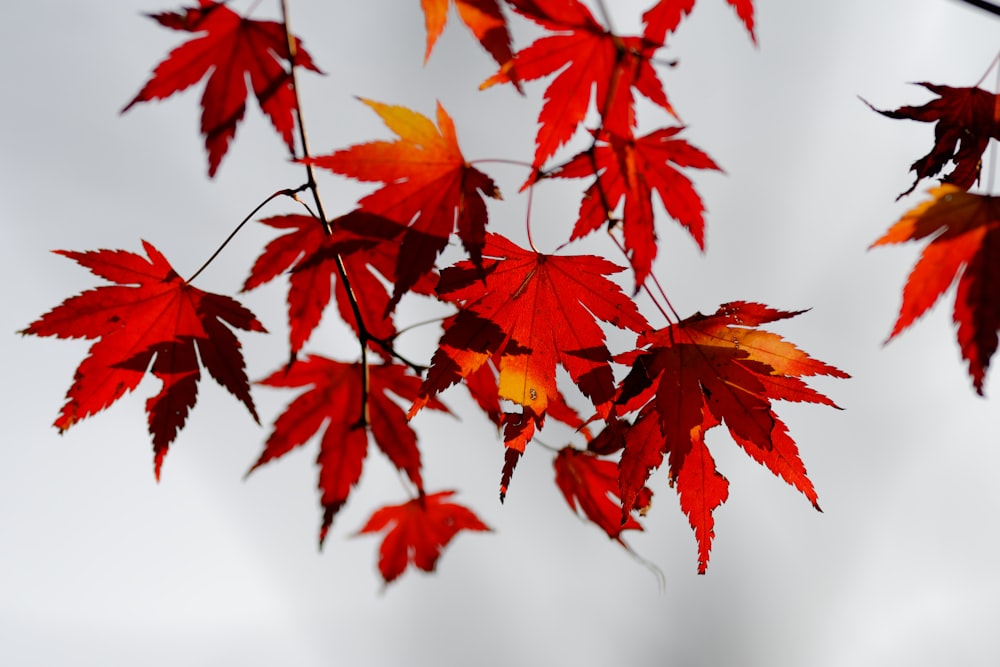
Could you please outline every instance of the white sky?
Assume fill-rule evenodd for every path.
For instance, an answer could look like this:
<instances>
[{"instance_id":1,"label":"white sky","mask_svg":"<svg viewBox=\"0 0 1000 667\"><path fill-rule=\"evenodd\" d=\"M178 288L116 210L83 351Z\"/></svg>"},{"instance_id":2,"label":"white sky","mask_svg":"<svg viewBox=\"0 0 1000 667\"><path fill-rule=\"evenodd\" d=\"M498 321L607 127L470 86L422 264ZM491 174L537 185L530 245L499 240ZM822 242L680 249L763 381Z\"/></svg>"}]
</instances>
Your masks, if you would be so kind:
<instances>
[{"instance_id":1,"label":"white sky","mask_svg":"<svg viewBox=\"0 0 1000 667\"><path fill-rule=\"evenodd\" d=\"M658 273L679 312L712 311L722 302L743 298L810 312L780 326L780 333L855 379L816 383L846 410L780 405L819 494L825 514L743 455L721 432L710 443L720 469L731 481L730 500L716 512L717 535L707 576L696 576L696 541L662 476L654 477L655 505L633 547L663 570L666 588L593 526L572 517L553 483L549 454L531 447L519 466L505 507L495 502L502 450L484 420L420 417L428 489L452 488L498 533L459 535L432 576L408 573L382 595L375 565L377 538L348 539L376 506L405 498L395 474L377 451L370 454L362 483L338 518L323 553L316 551L315 443L242 479L266 437L232 396L208 381L156 484L142 407L155 382L60 437L50 426L87 344L13 336L46 309L97 283L90 274L48 249L140 249L140 238L154 243L183 275L192 273L241 217L270 191L301 182L301 169L284 164L283 146L252 107L214 182L209 182L197 122L199 92L117 114L179 37L137 14L176 8L158 3L74 3L38 0L8 6L0 30L5 101L0 133L0 214L7 240L0 248L6 306L2 311L5 423L0 463L0 663L12 665L325 665L478 664L863 666L960 664L995 665L1000 657L1000 538L995 475L1000 463L1000 428L991 376L984 401L971 390L948 320L952 298L884 349L916 247L864 249L923 195L893 201L912 182L907 166L931 146L931 126L880 118L856 98L886 109L930 99L912 80L971 86L998 52L1000 21L951 0L758 1L758 50L723 0L701 0L666 54L682 64L662 73L671 100L689 126L684 136L714 157L728 175L694 174L708 208L708 253L703 257L673 222L662 221ZM303 76L306 118L317 153L390 135L373 113L351 98L358 95L431 113L436 98L452 113L466 157L529 159L542 83L528 84L526 101L501 88L478 94L475 87L494 69L454 16L427 68L422 68L423 22L416 0L350 3L292 2L294 27L328 77ZM243 336L251 378L261 378L285 359L284 287L276 285L243 298L274 334ZM197 282L205 290L234 294L269 232L250 227ZM520 234L525 200L515 194L524 172L487 164L508 199L490 212L493 230ZM537 195L534 229L569 230L576 210L572 183ZM350 360L356 348L331 321L314 338L309 350ZM260 389L254 394L264 420L275 417L294 394ZM363 189L329 178L325 197L341 213ZM620 30L648 3L618 0L610 4ZM426 304L413 301L401 321L418 321ZM641 118L648 130L662 118L644 107ZM529 41L519 20L518 47ZM445 398L461 412L458 393Z\"/></svg>"}]
</instances>

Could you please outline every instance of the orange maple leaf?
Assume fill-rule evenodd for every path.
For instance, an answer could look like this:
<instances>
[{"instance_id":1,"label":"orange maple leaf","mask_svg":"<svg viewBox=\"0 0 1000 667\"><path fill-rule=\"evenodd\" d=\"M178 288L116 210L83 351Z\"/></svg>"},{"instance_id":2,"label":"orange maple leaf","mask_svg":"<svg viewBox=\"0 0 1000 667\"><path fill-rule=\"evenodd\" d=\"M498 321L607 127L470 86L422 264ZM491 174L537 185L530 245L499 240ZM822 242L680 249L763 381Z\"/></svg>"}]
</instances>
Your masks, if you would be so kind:
<instances>
[{"instance_id":1,"label":"orange maple leaf","mask_svg":"<svg viewBox=\"0 0 1000 667\"><path fill-rule=\"evenodd\" d=\"M716 470L703 438L706 431L724 422L734 440L750 456L803 493L818 510L818 498L799 457L797 447L773 409L773 400L801 401L836 406L829 398L809 387L801 378L819 375L847 378L848 374L812 358L776 334L756 328L763 324L795 316L800 312L781 311L756 303L736 302L723 305L713 315L698 314L654 332L640 335L638 345L647 348L619 356L619 361L630 363L633 368L623 381L616 403L622 411L641 410L638 420L625 434L625 446L621 462L623 512L626 517L651 471L661 465L663 454L669 454L670 478L676 482L682 505L699 541L699 571L704 573L714 529L712 511L728 497L728 483Z\"/></svg>"},{"instance_id":2,"label":"orange maple leaf","mask_svg":"<svg viewBox=\"0 0 1000 667\"><path fill-rule=\"evenodd\" d=\"M904 330L928 310L957 279L958 284L953 314L959 344L977 393L982 395L985 375L998 343L997 331L1000 327L1000 226L1000 197L969 193L955 185L942 185L928 190L933 197L909 211L880 238L871 247L927 238L931 239L913 268L904 288L901 308L889 340Z\"/></svg>"},{"instance_id":3,"label":"orange maple leaf","mask_svg":"<svg viewBox=\"0 0 1000 667\"><path fill-rule=\"evenodd\" d=\"M146 401L149 429L153 441L155 474L158 480L163 459L196 402L201 364L217 382L236 396L259 422L250 393L239 342L228 326L261 333L266 330L251 312L230 297L204 292L187 284L151 244L142 242L148 258L126 251L101 250L89 252L54 251L79 263L98 276L118 284L95 288L68 299L19 333L66 338L97 339L77 369L65 403L54 425L63 432L77 421L105 409L138 385L148 370L163 383L160 393Z\"/></svg>"},{"instance_id":4,"label":"orange maple leaf","mask_svg":"<svg viewBox=\"0 0 1000 667\"><path fill-rule=\"evenodd\" d=\"M400 139L392 142L380 141L357 145L328 155L302 161L362 181L384 182L384 186L358 201L361 211L390 219L405 227L395 270L395 287L385 314L393 309L403 294L434 270L436 258L444 250L455 229L475 265L481 265L481 256L488 219L484 196L500 199L501 195L493 180L467 163L459 148L454 123L441 105L437 106L437 127L427 117L401 106L393 106L364 99L360 100L373 109Z\"/></svg>"},{"instance_id":5,"label":"orange maple leaf","mask_svg":"<svg viewBox=\"0 0 1000 667\"><path fill-rule=\"evenodd\" d=\"M512 58L511 39L503 13L497 0L452 0L461 19L474 35L483 47L501 67ZM420 0L425 16L427 39L424 61L428 61L435 44L442 33L447 22L450 0Z\"/></svg>"},{"instance_id":6,"label":"orange maple leaf","mask_svg":"<svg viewBox=\"0 0 1000 667\"><path fill-rule=\"evenodd\" d=\"M127 111L137 103L166 98L189 87L208 76L201 102L202 109L201 128L209 158L209 177L214 175L246 111L247 77L261 109L268 117L290 150L294 154L294 122L295 98L290 75L283 64L290 60L284 25L273 21L253 20L240 16L219 2L200 0L200 8L187 8L182 13L166 12L149 16L165 27L189 33L205 33L177 47L155 69L152 76L122 111ZM294 64L322 74L296 37Z\"/></svg>"}]
</instances>

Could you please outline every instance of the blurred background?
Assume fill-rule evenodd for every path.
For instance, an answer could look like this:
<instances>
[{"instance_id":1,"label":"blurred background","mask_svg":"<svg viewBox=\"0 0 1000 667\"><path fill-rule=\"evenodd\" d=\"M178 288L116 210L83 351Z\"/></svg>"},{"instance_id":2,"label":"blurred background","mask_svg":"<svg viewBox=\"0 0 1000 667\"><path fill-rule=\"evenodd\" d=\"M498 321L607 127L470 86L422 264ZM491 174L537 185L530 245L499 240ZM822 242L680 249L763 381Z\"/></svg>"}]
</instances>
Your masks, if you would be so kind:
<instances>
[{"instance_id":1,"label":"blurred background","mask_svg":"<svg viewBox=\"0 0 1000 667\"><path fill-rule=\"evenodd\" d=\"M376 570L377 537L351 538L377 506L406 500L397 474L373 447L363 477L320 553L314 442L242 479L292 392L254 388L264 427L255 425L238 402L210 380L201 382L198 404L166 459L160 484L155 482L143 407L155 380L60 437L51 425L88 343L17 337L14 333L67 297L97 284L97 279L50 249L141 248L141 238L156 244L182 276L191 274L248 211L275 189L298 185L303 177L253 103L215 179L210 182L198 129L200 85L177 97L117 114L182 36L139 15L178 8L156 2L109 3L40 0L7 5L0 27L4 122L0 123L0 194L4 413L0 468L0 662L7 665L512 665L996 665L1000 660L1000 532L995 477L1000 466L1000 425L991 376L983 400L972 391L950 324L951 295L912 329L883 348L898 309L903 282L920 250L916 244L866 251L868 245L923 196L927 184L897 203L912 181L908 166L932 144L931 125L886 119L867 109L858 96L883 109L927 102L931 95L909 81L973 86L998 53L1000 21L955 0L757 1L757 49L727 2L700 0L662 55L679 63L659 71L691 142L709 153L726 173L691 173L707 206L707 251L703 256L676 223L662 219L656 273L682 316L740 298L807 313L773 328L813 355L850 373L854 379L813 383L845 409L779 404L817 489L824 512L745 456L721 431L708 440L731 496L716 513L716 538L707 575L698 577L696 542L662 474L649 482L656 494L644 533L626 536L635 551L661 569L665 584L594 526L573 517L554 484L549 451L529 446L503 507L496 500L503 447L485 419L470 410L461 390L443 395L460 419L424 414L417 418L428 490L451 489L497 532L458 535L431 576L411 571L385 590ZM291 6L293 28L327 76L302 75L303 104L314 153L392 136L356 95L432 113L436 99L453 115L465 157L531 161L538 105L547 81L526 84L526 99L507 87L476 88L496 67L454 15L425 68L421 4L391 0L347 4L297 0ZM241 335L251 379L263 378L287 359L284 286L280 281L240 298L273 333ZM531 214L536 241L550 251L569 234L584 180L539 187ZM197 281L204 290L234 295L271 231L251 224ZM490 228L522 241L527 199L516 191L526 174L522 168L484 163L506 198L490 209ZM341 359L355 359L357 346L329 316L306 349ZM327 207L342 214L369 188L330 176L322 184ZM618 32L635 32L648 1L608 2ZM428 300L406 300L399 322L418 322L435 310ZM427 327L403 338L406 348L424 355L437 334ZM640 130L671 124L660 111L640 106ZM515 48L529 44L538 30L514 17ZM261 2L254 17L275 18L277 2ZM541 435L555 446L571 436L554 428ZM262 216L295 211L275 203Z\"/></svg>"}]
</instances>

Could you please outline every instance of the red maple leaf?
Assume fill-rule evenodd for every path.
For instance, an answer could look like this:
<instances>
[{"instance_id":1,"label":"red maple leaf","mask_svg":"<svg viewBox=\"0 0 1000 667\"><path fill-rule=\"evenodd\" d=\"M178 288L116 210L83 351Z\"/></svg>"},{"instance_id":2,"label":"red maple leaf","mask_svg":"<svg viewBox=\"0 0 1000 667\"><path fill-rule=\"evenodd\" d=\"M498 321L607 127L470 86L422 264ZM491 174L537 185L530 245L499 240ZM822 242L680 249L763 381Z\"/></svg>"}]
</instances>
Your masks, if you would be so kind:
<instances>
[{"instance_id":1,"label":"red maple leaf","mask_svg":"<svg viewBox=\"0 0 1000 667\"><path fill-rule=\"evenodd\" d=\"M157 65L151 77L135 97L122 109L123 113L137 103L166 98L191 86L209 76L201 101L202 110L201 128L209 158L209 177L214 175L245 113L248 77L258 104L294 155L294 112L296 103L290 75L284 64L290 60L284 25L278 22L253 20L240 16L220 3L209 0L199 0L200 8L185 8L182 13L170 12L148 15L163 26L180 31L201 34L171 51L167 58ZM294 64L321 73L296 37Z\"/></svg>"},{"instance_id":2,"label":"red maple leaf","mask_svg":"<svg viewBox=\"0 0 1000 667\"><path fill-rule=\"evenodd\" d=\"M940 173L950 160L955 165L952 171L943 177L942 181L967 190L979 180L982 156L991 138L1000 140L1000 96L978 88L959 88L922 82L917 83L940 96L920 107L905 106L893 111L880 110L865 102L872 109L885 116L896 119L909 119L925 122L935 122L935 142L930 152L913 163L909 169L917 174L913 185L896 199L913 192L920 179L933 177Z\"/></svg>"},{"instance_id":3,"label":"red maple leaf","mask_svg":"<svg viewBox=\"0 0 1000 667\"><path fill-rule=\"evenodd\" d=\"M107 408L138 385L148 370L163 383L161 391L146 402L149 430L153 441L155 474L158 480L162 461L195 402L202 364L214 379L243 402L255 420L259 421L251 398L239 341L227 326L250 331L266 331L252 313L230 297L204 292L186 283L151 244L142 241L148 258L126 251L101 250L88 252L54 251L79 263L95 274L117 285L96 287L66 300L19 333L66 338L98 339L78 367L66 401L54 425L62 432L80 420Z\"/></svg>"},{"instance_id":4,"label":"red maple leaf","mask_svg":"<svg viewBox=\"0 0 1000 667\"><path fill-rule=\"evenodd\" d=\"M468 164L459 149L454 123L439 103L437 109L437 127L426 117L405 107L388 105L362 99L364 103L373 109L400 139L392 142L380 141L357 145L325 156L316 157L302 161L362 181L381 181L385 185L358 201L361 211L393 220L405 227L395 270L395 285L388 309L394 308L403 294L432 272L437 257L444 249L456 228L463 245L475 264L480 265L487 215L483 195L499 199L500 193L493 181L486 175Z\"/></svg>"},{"instance_id":5,"label":"red maple leaf","mask_svg":"<svg viewBox=\"0 0 1000 667\"><path fill-rule=\"evenodd\" d=\"M285 215L260 220L264 225L289 231L269 242L256 261L243 287L244 292L269 282L284 272L289 271L288 314L290 343L292 356L298 353L319 323L332 295L332 286L337 275L336 256L342 258L368 334L388 342L397 334L392 315L385 316L390 297L380 276L392 280L397 262L399 245L392 240L401 230L400 226L386 219L359 211L354 211L331 221L332 234L327 234L323 226L314 218L302 215ZM336 280L336 301L341 318L358 333L358 327L344 285ZM433 276L427 275L411 289L416 292L428 295L433 289Z\"/></svg>"},{"instance_id":6,"label":"red maple leaf","mask_svg":"<svg viewBox=\"0 0 1000 667\"><path fill-rule=\"evenodd\" d=\"M452 0L460 18L471 31L483 47L500 66L512 58L511 39L503 13L497 0ZM425 16L427 42L424 61L428 61L435 44L442 33L448 17L449 0L420 0Z\"/></svg>"},{"instance_id":7,"label":"red maple leaf","mask_svg":"<svg viewBox=\"0 0 1000 667\"><path fill-rule=\"evenodd\" d=\"M589 108L593 90L604 130L620 136L631 136L636 123L633 88L669 113L674 113L650 60L659 45L639 37L623 37L613 34L597 22L588 9L576 0L507 0L518 12L547 29L559 32L540 38L519 52L495 74L482 84L481 89L499 83L530 81L552 74L557 74L544 93L545 100L540 113L533 168L537 169L565 143L570 139L584 119Z\"/></svg>"},{"instance_id":8,"label":"red maple leaf","mask_svg":"<svg viewBox=\"0 0 1000 667\"><path fill-rule=\"evenodd\" d=\"M553 461L556 482L570 508L577 512L582 511L587 518L606 532L608 536L625 546L620 534L625 530L642 530L642 526L630 512L622 522L622 506L620 500L618 464L613 461L600 458L592 452L579 450L572 447L563 447ZM652 501L652 492L644 486L639 494L640 498L633 505L641 514L645 514Z\"/></svg>"},{"instance_id":9,"label":"red maple leaf","mask_svg":"<svg viewBox=\"0 0 1000 667\"><path fill-rule=\"evenodd\" d=\"M799 314L773 309L756 303L736 302L722 305L716 313L706 316L700 313L656 332L640 335L638 344L649 348L623 355L620 360L632 363L632 370L622 382L618 405L626 411L642 409L636 423L624 434L625 446L621 462L621 494L625 516L630 511L651 471L660 466L664 453L669 455L670 478L677 484L680 500L699 541L699 572L705 572L714 529L712 511L728 497L728 483L716 470L704 441L704 432L722 423L747 454L800 491L819 509L817 496L798 454L797 447L773 409L772 400L802 401L836 406L829 398L808 387L801 378L818 375L846 378L848 374L814 359L775 334L755 327Z\"/></svg>"},{"instance_id":10,"label":"red maple leaf","mask_svg":"<svg viewBox=\"0 0 1000 667\"><path fill-rule=\"evenodd\" d=\"M362 413L363 368L360 363L345 363L317 355L307 355L257 383L273 387L307 387L276 420L261 455L249 472L305 443L321 430L320 450L317 460L320 469L318 486L324 511L319 538L321 546L336 514L346 502L352 489L360 479L367 452L369 427L377 445L396 467L407 475L418 490L422 490L421 464L416 435L408 423L404 411L388 394L393 394L406 401L415 400L421 379L408 373L404 366L387 364L369 366L368 421ZM433 409L448 411L441 402L434 400L427 405Z\"/></svg>"},{"instance_id":11,"label":"red maple leaf","mask_svg":"<svg viewBox=\"0 0 1000 667\"><path fill-rule=\"evenodd\" d=\"M957 279L958 284L953 314L959 344L977 393L983 395L983 384L990 361L997 348L1000 325L1000 233L1000 197L980 195L966 192L956 185L944 185L930 189L932 198L909 211L871 246L930 238L905 285L900 313L890 336L890 340L924 314Z\"/></svg>"},{"instance_id":12,"label":"red maple leaf","mask_svg":"<svg viewBox=\"0 0 1000 667\"><path fill-rule=\"evenodd\" d=\"M668 214L683 225L691 234L700 248L704 250L704 204L689 179L671 165L704 169L721 170L710 157L684 140L674 137L683 127L662 128L639 138L624 138L603 133L592 148L577 155L563 166L548 174L553 177L568 178L596 175L595 182L585 191L571 241L599 229L604 223L615 224L614 212L624 198L622 221L625 247L635 274L636 285L640 286L650 272L657 250L653 208L653 192L657 194Z\"/></svg>"},{"instance_id":13,"label":"red maple leaf","mask_svg":"<svg viewBox=\"0 0 1000 667\"><path fill-rule=\"evenodd\" d=\"M465 506L447 501L456 491L442 491L433 494L420 496L400 505L385 506L375 511L360 530L357 535L387 531L379 550L378 567L385 583L390 583L400 576L410 563L422 570L432 573L443 550L461 530L486 531L492 530Z\"/></svg>"},{"instance_id":14,"label":"red maple leaf","mask_svg":"<svg viewBox=\"0 0 1000 667\"><path fill-rule=\"evenodd\" d=\"M645 25L644 36L653 42L662 43L667 33L672 32L676 29L682 18L691 12L696 0L659 0L659 2L643 14L642 18ZM752 40L756 45L756 37L754 31L754 9L752 0L727 0L744 24Z\"/></svg>"},{"instance_id":15,"label":"red maple leaf","mask_svg":"<svg viewBox=\"0 0 1000 667\"><path fill-rule=\"evenodd\" d=\"M469 261L443 270L437 290L442 299L458 304L461 310L446 326L417 400L408 414L413 415L434 395L475 372L491 358L498 358L498 396L522 406L522 414L504 414L504 437L508 450L501 490L502 496L517 459L537 426L541 425L551 402L562 402L556 383L556 366L562 365L579 388L596 406L609 405L614 396L614 379L604 334L596 320L638 332L649 327L634 303L606 275L622 271L620 267L596 256L555 256L524 250L500 235L487 235L482 273Z\"/></svg>"}]
</instances>

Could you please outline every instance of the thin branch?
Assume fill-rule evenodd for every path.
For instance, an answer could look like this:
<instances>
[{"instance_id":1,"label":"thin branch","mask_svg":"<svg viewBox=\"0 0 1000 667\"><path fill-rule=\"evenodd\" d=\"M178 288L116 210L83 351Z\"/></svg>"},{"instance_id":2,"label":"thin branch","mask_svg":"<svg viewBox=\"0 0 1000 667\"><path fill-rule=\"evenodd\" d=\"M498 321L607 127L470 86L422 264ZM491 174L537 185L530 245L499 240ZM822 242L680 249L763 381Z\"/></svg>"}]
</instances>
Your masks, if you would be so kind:
<instances>
[{"instance_id":1,"label":"thin branch","mask_svg":"<svg viewBox=\"0 0 1000 667\"><path fill-rule=\"evenodd\" d=\"M287 196L297 199L297 193L307 189L309 185L305 184L295 189L286 189L280 190L272 194L259 204L240 222L215 251L191 277L186 280L186 283L190 284L215 260L222 251L250 219L254 216L265 206L273 200L281 196Z\"/></svg>"},{"instance_id":2,"label":"thin branch","mask_svg":"<svg viewBox=\"0 0 1000 667\"><path fill-rule=\"evenodd\" d=\"M370 372L368 358L368 341L373 339L363 320L357 296L347 275L346 267L340 254L336 252L334 256L337 272L348 298L349 304L357 325L361 350L362 380L362 426L366 427L370 425L369 397L370 393ZM295 70L296 41L290 26L288 6L287 0L281 0L282 18L285 34L289 61L290 81L295 101L295 110L303 159L310 158L310 153ZM324 209L315 177L315 169L308 162L305 166L308 178L308 187L312 193L317 209L317 214L328 236L333 232Z\"/></svg>"},{"instance_id":3,"label":"thin branch","mask_svg":"<svg viewBox=\"0 0 1000 667\"><path fill-rule=\"evenodd\" d=\"M281 0L283 23L285 29L286 45L289 56L289 72L290 82L295 99L295 112L303 158L310 158L310 153L307 132L303 117L295 68L295 60L297 53L296 40L290 28L287 0ZM311 164L305 164L308 178L308 186L312 193L320 221L325 227L327 234L331 234L332 230L326 216L315 177L315 170Z\"/></svg>"},{"instance_id":4,"label":"thin branch","mask_svg":"<svg viewBox=\"0 0 1000 667\"><path fill-rule=\"evenodd\" d=\"M597 5L598 11L605 25L606 30L610 33L614 32L609 12L603 0L598 0Z\"/></svg>"},{"instance_id":5,"label":"thin branch","mask_svg":"<svg viewBox=\"0 0 1000 667\"><path fill-rule=\"evenodd\" d=\"M993 68L1000 66L1000 52L998 52L980 78L972 87L977 88L981 86ZM1000 73L1000 69L998 69L998 73Z\"/></svg>"},{"instance_id":6,"label":"thin branch","mask_svg":"<svg viewBox=\"0 0 1000 667\"><path fill-rule=\"evenodd\" d=\"M985 0L958 0L960 1L986 11L999 17L1000 17L1000 6L994 4Z\"/></svg>"}]
</instances>

